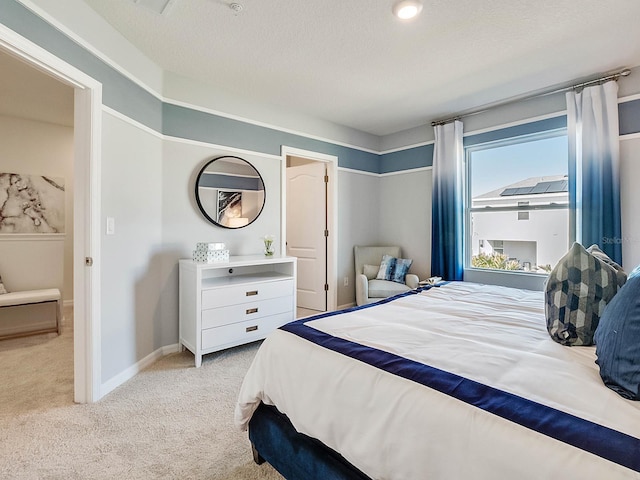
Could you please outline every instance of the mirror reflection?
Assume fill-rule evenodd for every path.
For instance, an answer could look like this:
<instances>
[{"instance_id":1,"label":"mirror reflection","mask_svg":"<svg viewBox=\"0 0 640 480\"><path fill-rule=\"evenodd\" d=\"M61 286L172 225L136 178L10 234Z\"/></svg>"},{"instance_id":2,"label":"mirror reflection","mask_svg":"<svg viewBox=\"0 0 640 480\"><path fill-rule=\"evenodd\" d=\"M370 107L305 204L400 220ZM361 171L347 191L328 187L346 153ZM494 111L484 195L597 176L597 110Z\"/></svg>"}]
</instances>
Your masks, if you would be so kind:
<instances>
[{"instance_id":1,"label":"mirror reflection","mask_svg":"<svg viewBox=\"0 0 640 480\"><path fill-rule=\"evenodd\" d=\"M263 209L265 198L264 183L258 171L247 161L241 158L232 156L224 156L212 159L201 169L197 177L195 193L198 206L203 215L211 222L216 225L227 228L240 228L248 225L256 219Z\"/></svg>"}]
</instances>

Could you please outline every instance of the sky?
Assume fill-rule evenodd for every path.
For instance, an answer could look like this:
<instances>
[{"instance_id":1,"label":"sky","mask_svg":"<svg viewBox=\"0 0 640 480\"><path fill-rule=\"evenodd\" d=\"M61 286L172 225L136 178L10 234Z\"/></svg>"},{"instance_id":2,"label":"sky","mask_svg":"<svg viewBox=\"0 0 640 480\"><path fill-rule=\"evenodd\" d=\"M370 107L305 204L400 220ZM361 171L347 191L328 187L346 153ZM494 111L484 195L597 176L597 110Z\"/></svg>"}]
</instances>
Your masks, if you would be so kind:
<instances>
[{"instance_id":1,"label":"sky","mask_svg":"<svg viewBox=\"0 0 640 480\"><path fill-rule=\"evenodd\" d=\"M471 176L471 198L534 176L567 175L567 154L568 150L567 137L564 135L536 140L529 142L475 151L472 153L471 162L472 169Z\"/></svg>"}]
</instances>

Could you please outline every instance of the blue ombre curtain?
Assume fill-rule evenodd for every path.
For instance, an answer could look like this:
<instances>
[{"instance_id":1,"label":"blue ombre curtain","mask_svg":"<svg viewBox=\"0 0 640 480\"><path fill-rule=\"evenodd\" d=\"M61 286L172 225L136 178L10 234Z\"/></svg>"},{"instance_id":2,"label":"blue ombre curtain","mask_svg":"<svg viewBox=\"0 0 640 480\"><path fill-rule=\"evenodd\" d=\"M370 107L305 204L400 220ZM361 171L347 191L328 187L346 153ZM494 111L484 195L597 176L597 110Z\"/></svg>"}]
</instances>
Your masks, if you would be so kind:
<instances>
[{"instance_id":1,"label":"blue ombre curtain","mask_svg":"<svg viewBox=\"0 0 640 480\"><path fill-rule=\"evenodd\" d=\"M581 92L570 91L566 94L567 104L567 119L569 150L569 193L570 211L575 217L571 219L574 230L571 237L587 247L595 243L611 258L618 263L622 264L619 163L619 124L617 94L618 86L614 80L603 84L584 88Z\"/></svg>"},{"instance_id":2,"label":"blue ombre curtain","mask_svg":"<svg viewBox=\"0 0 640 480\"><path fill-rule=\"evenodd\" d=\"M432 247L431 276L440 276L445 280L463 280L463 230L464 220L462 179L463 157L464 153L463 142L463 124L460 120L448 124L435 126L435 144L433 160L432 223Z\"/></svg>"}]
</instances>

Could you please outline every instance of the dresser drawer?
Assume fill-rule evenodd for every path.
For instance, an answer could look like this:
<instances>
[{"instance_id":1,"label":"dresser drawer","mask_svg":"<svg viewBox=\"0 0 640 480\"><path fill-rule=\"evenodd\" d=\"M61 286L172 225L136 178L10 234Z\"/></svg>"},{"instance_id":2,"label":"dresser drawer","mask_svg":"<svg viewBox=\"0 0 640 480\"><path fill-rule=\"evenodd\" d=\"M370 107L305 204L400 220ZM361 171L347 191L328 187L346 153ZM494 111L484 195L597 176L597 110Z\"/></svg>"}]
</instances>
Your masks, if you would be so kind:
<instances>
[{"instance_id":1,"label":"dresser drawer","mask_svg":"<svg viewBox=\"0 0 640 480\"><path fill-rule=\"evenodd\" d=\"M293 307L293 298L291 294L287 296L280 297L259 301L254 301L246 303L205 310L202 311L202 328L205 329L259 318L292 311Z\"/></svg>"},{"instance_id":2,"label":"dresser drawer","mask_svg":"<svg viewBox=\"0 0 640 480\"><path fill-rule=\"evenodd\" d=\"M210 328L202 331L202 349L204 350L250 342L261 339L280 326L293 320L293 313L291 311L279 314L241 322L214 328Z\"/></svg>"},{"instance_id":3,"label":"dresser drawer","mask_svg":"<svg viewBox=\"0 0 640 480\"><path fill-rule=\"evenodd\" d=\"M233 286L215 288L201 291L202 309L216 308L238 304L291 295L293 291L294 285L292 278L285 280Z\"/></svg>"}]
</instances>

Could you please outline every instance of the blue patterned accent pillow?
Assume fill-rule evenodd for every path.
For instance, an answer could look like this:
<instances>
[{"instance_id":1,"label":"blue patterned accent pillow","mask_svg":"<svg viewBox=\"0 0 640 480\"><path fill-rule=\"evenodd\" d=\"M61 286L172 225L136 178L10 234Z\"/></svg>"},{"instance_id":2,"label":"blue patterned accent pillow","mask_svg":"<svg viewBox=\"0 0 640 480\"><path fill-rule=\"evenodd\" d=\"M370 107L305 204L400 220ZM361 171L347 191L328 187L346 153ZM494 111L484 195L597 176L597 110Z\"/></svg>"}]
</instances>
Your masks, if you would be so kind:
<instances>
[{"instance_id":1,"label":"blue patterned accent pillow","mask_svg":"<svg viewBox=\"0 0 640 480\"><path fill-rule=\"evenodd\" d=\"M392 279L394 268L395 268L396 258L389 255L383 255L376 279L381 280L386 280L391 281Z\"/></svg>"},{"instance_id":2,"label":"blue patterned accent pillow","mask_svg":"<svg viewBox=\"0 0 640 480\"><path fill-rule=\"evenodd\" d=\"M600 369L600 375L605 385L623 397L632 400L640 400L640 274L629 278L627 282L605 308L595 333L597 363Z\"/></svg>"},{"instance_id":3,"label":"blue patterned accent pillow","mask_svg":"<svg viewBox=\"0 0 640 480\"><path fill-rule=\"evenodd\" d=\"M412 263L412 259L401 259L393 257L389 255L384 255L377 275L375 279L391 281L404 284L406 275Z\"/></svg>"},{"instance_id":4,"label":"blue patterned accent pillow","mask_svg":"<svg viewBox=\"0 0 640 480\"><path fill-rule=\"evenodd\" d=\"M405 278L412 263L412 259L400 259L396 259L395 266L392 277L392 281L399 283L405 283Z\"/></svg>"}]
</instances>

